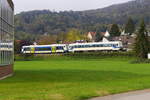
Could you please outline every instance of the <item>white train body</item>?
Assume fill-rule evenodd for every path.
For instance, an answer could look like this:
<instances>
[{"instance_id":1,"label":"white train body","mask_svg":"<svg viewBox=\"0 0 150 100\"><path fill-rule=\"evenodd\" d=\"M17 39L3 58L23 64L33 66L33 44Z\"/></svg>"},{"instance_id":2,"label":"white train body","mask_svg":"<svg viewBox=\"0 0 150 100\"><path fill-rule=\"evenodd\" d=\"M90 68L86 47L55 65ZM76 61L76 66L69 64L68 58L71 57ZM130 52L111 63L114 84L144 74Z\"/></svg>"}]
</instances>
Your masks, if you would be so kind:
<instances>
[{"instance_id":1,"label":"white train body","mask_svg":"<svg viewBox=\"0 0 150 100\"><path fill-rule=\"evenodd\" d=\"M113 41L111 42L100 42L86 43L79 43L69 44L69 48L68 49L69 52L75 52L90 51L118 51L122 49L123 47L122 42L118 41Z\"/></svg>"}]
</instances>

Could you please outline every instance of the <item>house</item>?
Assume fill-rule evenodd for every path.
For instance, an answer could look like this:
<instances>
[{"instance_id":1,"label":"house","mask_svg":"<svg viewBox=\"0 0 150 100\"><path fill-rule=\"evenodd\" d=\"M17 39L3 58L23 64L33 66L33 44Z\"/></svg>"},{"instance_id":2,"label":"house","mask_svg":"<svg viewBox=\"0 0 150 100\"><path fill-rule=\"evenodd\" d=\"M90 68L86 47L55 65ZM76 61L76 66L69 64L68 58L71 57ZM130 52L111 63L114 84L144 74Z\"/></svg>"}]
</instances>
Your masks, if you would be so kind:
<instances>
[{"instance_id":1,"label":"house","mask_svg":"<svg viewBox=\"0 0 150 100\"><path fill-rule=\"evenodd\" d=\"M95 37L97 33L95 32L88 32L87 37L88 40L92 42L96 41L95 40ZM102 32L98 33L102 36L103 36L103 40L107 40L108 42L108 37L109 39L110 35L108 31L104 32Z\"/></svg>"},{"instance_id":2,"label":"house","mask_svg":"<svg viewBox=\"0 0 150 100\"><path fill-rule=\"evenodd\" d=\"M98 33L101 34L103 37L102 42L115 41L122 41L123 45L123 47L128 49L129 50L133 48L133 45L135 41L136 36L137 35L133 33L132 35L131 35L127 33L124 32L126 31L122 31L121 35L119 36L111 37L110 33L107 31L105 32ZM94 42L95 40L95 38L96 32L88 32L87 38L91 41L89 42Z\"/></svg>"},{"instance_id":3,"label":"house","mask_svg":"<svg viewBox=\"0 0 150 100\"><path fill-rule=\"evenodd\" d=\"M121 41L123 43L123 47L126 48L128 49L126 50L130 50L133 49L133 45L135 41L136 36L137 35L133 33L131 36L129 33L125 33L125 31L122 31L120 36L111 37L111 39L109 40L114 41Z\"/></svg>"},{"instance_id":4,"label":"house","mask_svg":"<svg viewBox=\"0 0 150 100\"><path fill-rule=\"evenodd\" d=\"M96 32L88 32L87 37L88 40L92 42L96 41L95 40L95 38Z\"/></svg>"}]
</instances>

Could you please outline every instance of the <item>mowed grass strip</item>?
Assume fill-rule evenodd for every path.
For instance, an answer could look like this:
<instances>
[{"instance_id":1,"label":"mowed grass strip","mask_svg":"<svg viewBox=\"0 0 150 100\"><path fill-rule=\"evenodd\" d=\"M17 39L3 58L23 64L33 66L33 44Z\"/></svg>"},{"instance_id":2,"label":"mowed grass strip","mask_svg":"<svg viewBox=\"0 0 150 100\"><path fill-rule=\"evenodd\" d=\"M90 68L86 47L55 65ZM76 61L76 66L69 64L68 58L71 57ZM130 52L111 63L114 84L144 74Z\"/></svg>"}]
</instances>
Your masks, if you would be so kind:
<instances>
[{"instance_id":1,"label":"mowed grass strip","mask_svg":"<svg viewBox=\"0 0 150 100\"><path fill-rule=\"evenodd\" d=\"M134 59L128 58L114 58L94 59L90 59L86 58L82 59L72 59L61 57L47 60L31 61L19 61L15 62L15 72L14 76L0 81L0 100L82 100L93 97L98 96L102 96L117 93L135 90L142 89L150 88L150 64L134 64L128 63Z\"/></svg>"}]
</instances>

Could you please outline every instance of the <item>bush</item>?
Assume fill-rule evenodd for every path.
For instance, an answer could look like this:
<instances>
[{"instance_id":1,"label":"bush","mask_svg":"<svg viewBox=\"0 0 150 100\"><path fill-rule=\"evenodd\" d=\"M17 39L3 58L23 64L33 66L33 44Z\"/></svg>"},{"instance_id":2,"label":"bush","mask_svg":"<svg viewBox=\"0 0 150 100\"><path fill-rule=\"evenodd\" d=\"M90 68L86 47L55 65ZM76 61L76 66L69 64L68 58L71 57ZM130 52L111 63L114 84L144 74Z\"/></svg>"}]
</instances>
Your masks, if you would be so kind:
<instances>
[{"instance_id":1,"label":"bush","mask_svg":"<svg viewBox=\"0 0 150 100\"><path fill-rule=\"evenodd\" d=\"M130 62L133 64L139 64L146 63L150 63L150 60L148 59L140 59Z\"/></svg>"},{"instance_id":2,"label":"bush","mask_svg":"<svg viewBox=\"0 0 150 100\"><path fill-rule=\"evenodd\" d=\"M30 61L35 58L34 54L19 54L15 55L15 61Z\"/></svg>"},{"instance_id":3,"label":"bush","mask_svg":"<svg viewBox=\"0 0 150 100\"><path fill-rule=\"evenodd\" d=\"M84 59L85 58L94 59L99 58L97 59L101 58L105 58L110 57L108 58L113 57L134 57L134 53L130 52L81 52L79 53L73 53L57 54L34 54L36 55L32 54L25 54L15 55L15 60L20 61L20 60L23 61L39 60L54 59L58 59L64 57L64 59L69 58L69 59L80 58Z\"/></svg>"},{"instance_id":4,"label":"bush","mask_svg":"<svg viewBox=\"0 0 150 100\"><path fill-rule=\"evenodd\" d=\"M72 53L64 54L65 56L74 57L97 57L95 58L99 57L97 58L104 57L123 57L121 56L126 57L134 57L134 53L132 52L84 52L80 53Z\"/></svg>"}]
</instances>

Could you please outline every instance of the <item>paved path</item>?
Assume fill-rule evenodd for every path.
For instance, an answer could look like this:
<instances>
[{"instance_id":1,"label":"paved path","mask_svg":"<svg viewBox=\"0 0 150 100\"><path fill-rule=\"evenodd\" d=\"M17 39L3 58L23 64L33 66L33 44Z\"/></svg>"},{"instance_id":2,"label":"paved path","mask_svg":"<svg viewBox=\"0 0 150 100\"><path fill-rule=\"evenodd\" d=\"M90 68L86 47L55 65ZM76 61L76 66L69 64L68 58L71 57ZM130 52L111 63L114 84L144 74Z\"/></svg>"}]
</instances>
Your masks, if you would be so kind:
<instances>
[{"instance_id":1,"label":"paved path","mask_svg":"<svg viewBox=\"0 0 150 100\"><path fill-rule=\"evenodd\" d=\"M103 97L99 97L91 99L88 100L150 100L150 89L148 90L138 91L125 93L121 94L107 96Z\"/></svg>"}]
</instances>

